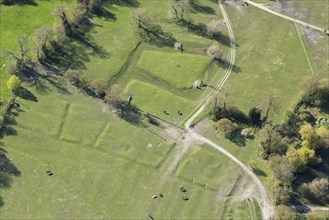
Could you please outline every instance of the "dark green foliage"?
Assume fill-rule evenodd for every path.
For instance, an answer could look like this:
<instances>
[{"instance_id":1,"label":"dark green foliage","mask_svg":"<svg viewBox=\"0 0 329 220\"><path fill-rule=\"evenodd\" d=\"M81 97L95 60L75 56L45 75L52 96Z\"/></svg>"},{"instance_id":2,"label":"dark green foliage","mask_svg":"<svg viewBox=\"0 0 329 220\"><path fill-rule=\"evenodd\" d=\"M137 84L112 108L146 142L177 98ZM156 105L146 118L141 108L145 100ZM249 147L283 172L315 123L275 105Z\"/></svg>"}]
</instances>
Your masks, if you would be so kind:
<instances>
[{"instance_id":1,"label":"dark green foliage","mask_svg":"<svg viewBox=\"0 0 329 220\"><path fill-rule=\"evenodd\" d=\"M298 132L300 128L300 125L303 123L298 114L299 113L293 112L288 112L287 114L287 118L281 125L279 129L280 131L284 136L293 137L299 136L299 134Z\"/></svg>"},{"instance_id":2,"label":"dark green foliage","mask_svg":"<svg viewBox=\"0 0 329 220\"><path fill-rule=\"evenodd\" d=\"M248 115L251 123L253 126L257 126L257 127L261 125L261 110L257 109L259 108L252 107L250 110Z\"/></svg>"}]
</instances>

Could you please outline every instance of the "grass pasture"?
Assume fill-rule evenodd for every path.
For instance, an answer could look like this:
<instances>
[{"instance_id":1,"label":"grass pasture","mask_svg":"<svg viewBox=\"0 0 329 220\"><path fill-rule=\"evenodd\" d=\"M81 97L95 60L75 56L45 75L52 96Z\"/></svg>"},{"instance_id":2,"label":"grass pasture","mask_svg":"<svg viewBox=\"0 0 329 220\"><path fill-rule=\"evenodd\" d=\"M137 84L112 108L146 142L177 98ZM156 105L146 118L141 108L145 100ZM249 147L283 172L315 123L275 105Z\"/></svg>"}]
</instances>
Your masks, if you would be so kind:
<instances>
[{"instance_id":1,"label":"grass pasture","mask_svg":"<svg viewBox=\"0 0 329 220\"><path fill-rule=\"evenodd\" d=\"M237 10L232 7L227 7L229 14L237 14L231 18L236 34L236 42L240 45L237 49L236 65L242 70L236 74L232 74L227 83L231 86L232 103L247 114L251 107L257 107L266 98L266 94L272 90L277 90L280 95L280 110L273 119L276 120L282 119L285 113L299 98L299 83L306 77L312 75L309 65L296 28L294 23L287 21L253 7L243 8L242 11Z\"/></svg>"},{"instance_id":2,"label":"grass pasture","mask_svg":"<svg viewBox=\"0 0 329 220\"><path fill-rule=\"evenodd\" d=\"M132 219L145 218L150 214L156 218L219 218L227 212L224 204L235 204L238 208L240 202L218 198L216 192L223 187L230 189L236 185L236 178L223 178L227 175L226 169L231 168L233 172L239 172L239 168L225 157L213 151L206 146L202 146L197 154L192 151L186 157L181 160L177 173L182 176L190 175L189 167L183 165L191 163L186 161L192 161L192 166L196 166L196 181L191 181L186 178L176 177L175 173L164 178L163 173L179 150L181 143L167 138L165 133L155 126L147 124L143 126L132 125L116 116L108 106L100 101L78 93L76 89L69 87L67 94L57 94L55 89L48 91L47 95L41 95L33 88L29 88L31 93L36 96L36 102L19 99L21 103L21 110L13 119L11 133L4 137L8 157L12 160L19 171L20 175L11 179L11 185L7 188L0 188L3 203L1 207L1 218L6 219L18 218L31 219L73 218L78 219L128 218ZM239 218L254 212L255 208L241 210L232 216ZM178 190L182 186L186 187L189 201L182 200L182 193ZM222 166L206 166L202 169L198 166L205 165L206 161L219 162ZM163 193L163 198L152 199L153 194ZM209 187L201 185L207 178L209 182ZM193 163L200 158L201 163ZM53 116L54 121L46 120ZM54 175L50 176L47 171L51 171Z\"/></svg>"},{"instance_id":3,"label":"grass pasture","mask_svg":"<svg viewBox=\"0 0 329 220\"><path fill-rule=\"evenodd\" d=\"M177 87L182 88L188 88L192 87L194 81L204 79L204 73L208 66L210 62L210 58L203 56L190 54L172 53L165 53L157 51L151 51L145 50L142 54L138 63L138 66L150 72L153 76L165 81Z\"/></svg>"},{"instance_id":4,"label":"grass pasture","mask_svg":"<svg viewBox=\"0 0 329 220\"><path fill-rule=\"evenodd\" d=\"M196 105L192 101L178 96L165 90L163 90L150 84L138 81L132 80L127 86L124 92L125 96L133 95L133 102L139 107L146 112L150 112L151 113L162 117L168 120L172 120L178 122L182 121L192 108L193 109ZM177 111L181 111L183 115L179 115ZM167 111L167 114L162 111Z\"/></svg>"}]
</instances>

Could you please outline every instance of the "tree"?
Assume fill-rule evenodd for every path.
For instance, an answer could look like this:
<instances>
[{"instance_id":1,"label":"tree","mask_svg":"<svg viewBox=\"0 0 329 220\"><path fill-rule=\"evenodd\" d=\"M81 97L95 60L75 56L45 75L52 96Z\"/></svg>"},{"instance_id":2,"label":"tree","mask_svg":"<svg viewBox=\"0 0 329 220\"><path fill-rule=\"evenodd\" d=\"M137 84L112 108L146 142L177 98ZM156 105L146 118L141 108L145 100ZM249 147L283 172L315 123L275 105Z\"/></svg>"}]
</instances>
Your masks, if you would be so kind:
<instances>
[{"instance_id":1,"label":"tree","mask_svg":"<svg viewBox=\"0 0 329 220\"><path fill-rule=\"evenodd\" d=\"M58 17L61 21L62 26L64 29L66 37L67 36L71 36L72 34L72 27L68 19L67 12L63 5L56 5L52 13L53 16Z\"/></svg>"},{"instance_id":2,"label":"tree","mask_svg":"<svg viewBox=\"0 0 329 220\"><path fill-rule=\"evenodd\" d=\"M289 147L286 153L287 158L289 162L294 168L295 171L298 172L302 172L306 170L307 166L311 161L314 158L315 154L314 150L304 146L298 149L297 149L293 147Z\"/></svg>"},{"instance_id":3,"label":"tree","mask_svg":"<svg viewBox=\"0 0 329 220\"><path fill-rule=\"evenodd\" d=\"M104 101L109 104L116 105L121 101L119 94L120 94L120 90L119 86L115 84L116 85L113 85L105 92L106 94L104 98Z\"/></svg>"},{"instance_id":4,"label":"tree","mask_svg":"<svg viewBox=\"0 0 329 220\"><path fill-rule=\"evenodd\" d=\"M7 64L6 65L6 72L8 76L13 75L15 75L17 70L15 65L13 63L9 63Z\"/></svg>"},{"instance_id":5,"label":"tree","mask_svg":"<svg viewBox=\"0 0 329 220\"><path fill-rule=\"evenodd\" d=\"M239 127L237 124L226 118L224 118L220 119L217 123L218 123L218 127L224 132L225 137L228 137L235 133Z\"/></svg>"},{"instance_id":6,"label":"tree","mask_svg":"<svg viewBox=\"0 0 329 220\"><path fill-rule=\"evenodd\" d=\"M21 70L25 68L26 62L27 54L30 49L31 48L26 48L26 42L25 37L20 37L16 39L19 47L19 50L20 54L18 55L11 51L6 51L10 57L14 58L16 61L16 68Z\"/></svg>"},{"instance_id":7,"label":"tree","mask_svg":"<svg viewBox=\"0 0 329 220\"><path fill-rule=\"evenodd\" d=\"M313 76L306 77L300 84L300 88L304 94L304 101L311 102L315 100L312 100L312 99L315 94L317 89L318 89L320 83L319 82L319 77L315 75L311 75Z\"/></svg>"},{"instance_id":8,"label":"tree","mask_svg":"<svg viewBox=\"0 0 329 220\"><path fill-rule=\"evenodd\" d=\"M261 110L257 109L259 108L252 107L250 110L248 115L250 120L252 124L252 125L257 126L259 126L261 122Z\"/></svg>"},{"instance_id":9,"label":"tree","mask_svg":"<svg viewBox=\"0 0 329 220\"><path fill-rule=\"evenodd\" d=\"M310 192L313 197L321 201L325 202L329 202L329 179L327 178L317 178L312 181L313 182L308 183L308 187Z\"/></svg>"},{"instance_id":10,"label":"tree","mask_svg":"<svg viewBox=\"0 0 329 220\"><path fill-rule=\"evenodd\" d=\"M317 136L315 131L311 124L307 123L303 124L305 125L302 125L299 131L299 132L301 136L302 142L302 146L304 146L312 149L316 149L318 148L320 144L319 137Z\"/></svg>"},{"instance_id":11,"label":"tree","mask_svg":"<svg viewBox=\"0 0 329 220\"><path fill-rule=\"evenodd\" d=\"M8 90L13 92L18 88L20 87L21 82L19 78L17 76L13 75L12 75L7 82L7 86Z\"/></svg>"},{"instance_id":12,"label":"tree","mask_svg":"<svg viewBox=\"0 0 329 220\"><path fill-rule=\"evenodd\" d=\"M294 179L294 172L293 174L294 167L289 163L287 158L286 156L274 155L269 158L269 165L274 174L275 178L288 185L289 187Z\"/></svg>"},{"instance_id":13,"label":"tree","mask_svg":"<svg viewBox=\"0 0 329 220\"><path fill-rule=\"evenodd\" d=\"M98 96L105 96L105 91L107 86L106 83L101 80L97 79L93 80L92 80L90 84L91 88L93 89L95 94Z\"/></svg>"},{"instance_id":14,"label":"tree","mask_svg":"<svg viewBox=\"0 0 329 220\"><path fill-rule=\"evenodd\" d=\"M260 108L264 114L263 121L266 122L269 116L274 114L278 111L279 105L279 97L280 99L278 92L275 90L271 90L273 91L268 92L266 96L265 97L264 101L261 103Z\"/></svg>"},{"instance_id":15,"label":"tree","mask_svg":"<svg viewBox=\"0 0 329 220\"><path fill-rule=\"evenodd\" d=\"M274 217L275 220L296 220L298 219L298 215L288 207L284 205L280 205L276 207Z\"/></svg>"},{"instance_id":16,"label":"tree","mask_svg":"<svg viewBox=\"0 0 329 220\"><path fill-rule=\"evenodd\" d=\"M48 53L47 47L47 43L49 39L51 33L51 29L46 25L44 25L36 30L35 34L33 35L32 40L36 50L36 54L38 61L39 61L47 57Z\"/></svg>"},{"instance_id":17,"label":"tree","mask_svg":"<svg viewBox=\"0 0 329 220\"><path fill-rule=\"evenodd\" d=\"M273 153L278 153L282 154L286 148L285 143L283 143L283 139L281 135L276 131L272 125L268 124L267 124L260 130L259 135L259 144L262 148L262 150L261 155L263 159L268 159L269 155Z\"/></svg>"},{"instance_id":18,"label":"tree","mask_svg":"<svg viewBox=\"0 0 329 220\"><path fill-rule=\"evenodd\" d=\"M215 106L212 106L216 109L218 107L222 109L223 109L224 112L223 112L225 116L227 114L227 110L228 106L231 101L231 99L230 90L228 86L225 86L220 89L216 97L215 98L213 105Z\"/></svg>"},{"instance_id":19,"label":"tree","mask_svg":"<svg viewBox=\"0 0 329 220\"><path fill-rule=\"evenodd\" d=\"M329 130L327 129L323 126L320 127L316 129L316 134L319 139L319 146L323 147L324 148L325 148L329 146Z\"/></svg>"},{"instance_id":20,"label":"tree","mask_svg":"<svg viewBox=\"0 0 329 220\"><path fill-rule=\"evenodd\" d=\"M290 201L292 193L293 192L291 186L287 184L280 181L276 181L274 185L275 203L276 204L286 204Z\"/></svg>"},{"instance_id":21,"label":"tree","mask_svg":"<svg viewBox=\"0 0 329 220\"><path fill-rule=\"evenodd\" d=\"M179 42L175 42L174 46L177 51L182 52L183 50L183 44Z\"/></svg>"},{"instance_id":22,"label":"tree","mask_svg":"<svg viewBox=\"0 0 329 220\"><path fill-rule=\"evenodd\" d=\"M73 22L77 27L78 25L78 27L82 25L87 15L87 6L85 4L81 3L79 3L79 0L78 2L74 9L72 15L73 13ZM83 0L82 2L84 2Z\"/></svg>"},{"instance_id":23,"label":"tree","mask_svg":"<svg viewBox=\"0 0 329 220\"><path fill-rule=\"evenodd\" d=\"M66 71L63 76L64 76L64 78L68 79L71 84L77 86L79 83L80 72L78 70L74 70L70 69Z\"/></svg>"},{"instance_id":24,"label":"tree","mask_svg":"<svg viewBox=\"0 0 329 220\"><path fill-rule=\"evenodd\" d=\"M206 25L207 26L207 30L208 34L212 35L213 36L219 33L220 29L220 26L218 20L212 19L214 20L209 21Z\"/></svg>"},{"instance_id":25,"label":"tree","mask_svg":"<svg viewBox=\"0 0 329 220\"><path fill-rule=\"evenodd\" d=\"M67 35L66 34L65 29L62 23L55 23L54 28L54 32L56 36L56 41L58 45L60 45L67 39Z\"/></svg>"},{"instance_id":26,"label":"tree","mask_svg":"<svg viewBox=\"0 0 329 220\"><path fill-rule=\"evenodd\" d=\"M82 5L88 12L96 14L102 11L103 9L103 4L102 0L77 0L77 3L78 5Z\"/></svg>"},{"instance_id":27,"label":"tree","mask_svg":"<svg viewBox=\"0 0 329 220\"><path fill-rule=\"evenodd\" d=\"M214 44L212 45L207 48L207 52L206 52L208 56L214 60L221 60L223 57L224 53L220 48L218 45L219 44Z\"/></svg>"},{"instance_id":28,"label":"tree","mask_svg":"<svg viewBox=\"0 0 329 220\"><path fill-rule=\"evenodd\" d=\"M175 19L180 20L185 20L185 18L188 13L190 9L190 7L189 0L172 0L170 4L171 12Z\"/></svg>"},{"instance_id":29,"label":"tree","mask_svg":"<svg viewBox=\"0 0 329 220\"><path fill-rule=\"evenodd\" d=\"M138 28L147 29L147 28L153 19L147 14L145 10L141 8L136 8L138 9L133 10L132 14L132 18L133 22Z\"/></svg>"}]
</instances>

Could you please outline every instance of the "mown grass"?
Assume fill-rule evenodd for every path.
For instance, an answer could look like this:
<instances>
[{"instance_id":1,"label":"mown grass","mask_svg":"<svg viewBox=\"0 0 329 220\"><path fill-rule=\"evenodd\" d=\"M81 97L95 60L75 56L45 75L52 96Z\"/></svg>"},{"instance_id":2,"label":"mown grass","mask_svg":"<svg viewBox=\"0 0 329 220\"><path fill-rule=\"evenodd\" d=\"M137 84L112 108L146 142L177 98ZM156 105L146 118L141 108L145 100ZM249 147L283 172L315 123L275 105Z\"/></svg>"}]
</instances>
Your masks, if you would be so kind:
<instances>
[{"instance_id":1,"label":"mown grass","mask_svg":"<svg viewBox=\"0 0 329 220\"><path fill-rule=\"evenodd\" d=\"M179 88L191 88L193 84L196 80L204 80L204 72L209 64L211 60L207 57L198 55L177 53L166 53L157 51L153 51L145 50L142 54L138 63L138 66L150 72L150 74L175 86Z\"/></svg>"}]
</instances>

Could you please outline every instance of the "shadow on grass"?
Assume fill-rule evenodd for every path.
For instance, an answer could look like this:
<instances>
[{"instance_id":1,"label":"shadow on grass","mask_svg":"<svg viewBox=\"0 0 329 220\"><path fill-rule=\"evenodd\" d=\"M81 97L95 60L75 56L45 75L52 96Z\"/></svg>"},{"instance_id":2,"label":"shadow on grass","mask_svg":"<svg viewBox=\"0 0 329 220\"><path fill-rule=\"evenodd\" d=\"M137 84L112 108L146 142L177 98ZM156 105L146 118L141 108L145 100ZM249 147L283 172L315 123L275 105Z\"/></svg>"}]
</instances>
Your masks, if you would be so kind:
<instances>
[{"instance_id":1,"label":"shadow on grass","mask_svg":"<svg viewBox=\"0 0 329 220\"><path fill-rule=\"evenodd\" d=\"M66 41L53 52L43 63L46 66L53 68L53 71L59 70L59 71L63 72L69 69L86 69L85 63L90 61L90 57L93 56L104 58L108 57L109 55L103 48L95 43L91 37L86 34L82 32L78 31L73 34L71 38Z\"/></svg>"},{"instance_id":2,"label":"shadow on grass","mask_svg":"<svg viewBox=\"0 0 329 220\"><path fill-rule=\"evenodd\" d=\"M113 13L104 8L102 8L104 9L95 15L99 17L100 17L108 21L116 21L117 19L116 14Z\"/></svg>"},{"instance_id":3,"label":"shadow on grass","mask_svg":"<svg viewBox=\"0 0 329 220\"><path fill-rule=\"evenodd\" d=\"M4 117L4 125L0 130L0 138L4 138L2 137L7 136L17 135L17 131L15 130L13 126L17 125L17 123L15 117L19 115L20 110L16 107L12 105L13 106L9 107L7 114ZM1 155L1 151L0 153Z\"/></svg>"},{"instance_id":4,"label":"shadow on grass","mask_svg":"<svg viewBox=\"0 0 329 220\"><path fill-rule=\"evenodd\" d=\"M0 188L8 188L11 186L13 181L13 177L18 177L22 174L14 164L13 162L9 160L5 154L0 152ZM3 199L0 195L0 209L5 204Z\"/></svg>"},{"instance_id":5,"label":"shadow on grass","mask_svg":"<svg viewBox=\"0 0 329 220\"><path fill-rule=\"evenodd\" d=\"M15 95L23 99L36 102L38 101L36 96L34 96L34 94L26 88L22 87L20 87L15 91Z\"/></svg>"},{"instance_id":6,"label":"shadow on grass","mask_svg":"<svg viewBox=\"0 0 329 220\"><path fill-rule=\"evenodd\" d=\"M7 0L7 2L3 4L8 6L11 5L17 5L21 6L26 5L35 6L39 5L33 0Z\"/></svg>"},{"instance_id":7,"label":"shadow on grass","mask_svg":"<svg viewBox=\"0 0 329 220\"><path fill-rule=\"evenodd\" d=\"M246 144L246 138L240 134L240 131L237 131L233 133L233 134L225 136L228 139L235 144L241 147L244 147Z\"/></svg>"},{"instance_id":8,"label":"shadow on grass","mask_svg":"<svg viewBox=\"0 0 329 220\"><path fill-rule=\"evenodd\" d=\"M214 40L228 47L230 47L231 43L230 42L230 38L220 32L212 34L210 34L207 32L207 28L206 24L199 22L201 23L196 24L191 21L183 20L177 22L178 25L183 27L187 28L187 32L188 31L202 37L209 39ZM235 47L236 45L238 47L239 45L235 43Z\"/></svg>"},{"instance_id":9,"label":"shadow on grass","mask_svg":"<svg viewBox=\"0 0 329 220\"><path fill-rule=\"evenodd\" d=\"M262 176L267 177L267 174L262 170L258 168L253 168L253 172L258 176Z\"/></svg>"},{"instance_id":10,"label":"shadow on grass","mask_svg":"<svg viewBox=\"0 0 329 220\"><path fill-rule=\"evenodd\" d=\"M128 105L127 103L123 102L118 102L115 106L116 110L117 108L117 113L120 118L126 121L131 124L136 125L142 125L142 114L140 110L136 107L132 105Z\"/></svg>"},{"instance_id":11,"label":"shadow on grass","mask_svg":"<svg viewBox=\"0 0 329 220\"><path fill-rule=\"evenodd\" d=\"M136 8L140 6L140 4L138 0L104 0L105 4L114 5L120 6L123 7L127 7Z\"/></svg>"},{"instance_id":12,"label":"shadow on grass","mask_svg":"<svg viewBox=\"0 0 329 220\"><path fill-rule=\"evenodd\" d=\"M229 67L230 63L229 61L225 59L222 59L216 62L216 64L220 67L224 69L227 69ZM236 73L237 73L241 72L241 68L235 65L232 66L232 71Z\"/></svg>"},{"instance_id":13,"label":"shadow on grass","mask_svg":"<svg viewBox=\"0 0 329 220\"><path fill-rule=\"evenodd\" d=\"M206 6L200 5L200 2L198 1L193 1L191 4L191 6L192 10L196 13L212 14L215 14L215 10L212 8L208 6Z\"/></svg>"},{"instance_id":14,"label":"shadow on grass","mask_svg":"<svg viewBox=\"0 0 329 220\"><path fill-rule=\"evenodd\" d=\"M145 28L140 29L139 32L141 39L148 43L152 45L155 45L159 47L173 47L176 41L176 40L171 33L164 32L161 27L160 25L152 25L152 26Z\"/></svg>"},{"instance_id":15,"label":"shadow on grass","mask_svg":"<svg viewBox=\"0 0 329 220\"><path fill-rule=\"evenodd\" d=\"M48 71L48 67L41 64L37 64L35 63L30 66L26 67L25 68L21 74L21 79L26 82L31 86L35 86L38 93L43 94L47 94L48 91L52 89L52 87L57 89L58 92L62 94L70 94L70 93L65 86L65 84L64 79L56 75L56 72L50 71ZM32 95L34 94L30 93L30 97L29 98L33 99ZM27 90L25 90L25 92L30 92Z\"/></svg>"}]
</instances>

